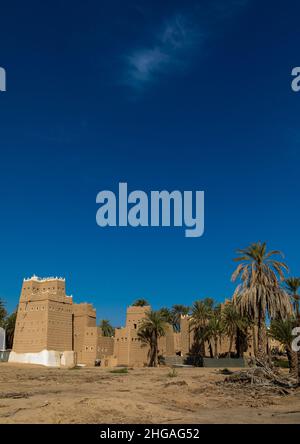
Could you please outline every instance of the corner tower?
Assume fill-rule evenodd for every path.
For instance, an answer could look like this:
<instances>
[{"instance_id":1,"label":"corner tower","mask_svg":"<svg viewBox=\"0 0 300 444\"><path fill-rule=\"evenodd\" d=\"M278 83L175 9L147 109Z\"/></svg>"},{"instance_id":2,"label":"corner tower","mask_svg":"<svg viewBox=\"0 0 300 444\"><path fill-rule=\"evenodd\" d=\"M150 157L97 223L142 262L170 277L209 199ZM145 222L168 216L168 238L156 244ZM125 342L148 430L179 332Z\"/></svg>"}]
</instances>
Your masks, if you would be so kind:
<instances>
[{"instance_id":1,"label":"corner tower","mask_svg":"<svg viewBox=\"0 0 300 444\"><path fill-rule=\"evenodd\" d=\"M43 279L34 276L29 279L24 279L21 292L17 315L15 333L13 347L13 351L17 353L38 353L44 350L52 350L60 352L69 351L73 350L72 337L72 297L66 296L65 289L65 279L52 277Z\"/></svg>"}]
</instances>

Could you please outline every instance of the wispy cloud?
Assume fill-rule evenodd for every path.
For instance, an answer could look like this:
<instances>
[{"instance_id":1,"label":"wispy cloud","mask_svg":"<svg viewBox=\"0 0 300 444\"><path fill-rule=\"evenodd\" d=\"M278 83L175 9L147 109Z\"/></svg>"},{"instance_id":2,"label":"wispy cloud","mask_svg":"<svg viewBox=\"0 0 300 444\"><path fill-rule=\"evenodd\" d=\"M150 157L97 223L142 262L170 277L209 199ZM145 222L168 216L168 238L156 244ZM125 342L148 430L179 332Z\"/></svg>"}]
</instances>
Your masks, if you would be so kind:
<instances>
[{"instance_id":1,"label":"wispy cloud","mask_svg":"<svg viewBox=\"0 0 300 444\"><path fill-rule=\"evenodd\" d=\"M124 56L125 66L123 73L122 82L137 91L143 91L148 85L157 81L162 77L175 72L182 71L190 65L196 54L199 55L199 51L205 41L212 33L219 32L222 27L222 22L229 20L249 3L249 0L210 0L204 0L201 4L196 1L192 13L184 14L176 14L171 18L163 23L159 31L153 34L152 43L141 48L133 50Z\"/></svg>"},{"instance_id":2,"label":"wispy cloud","mask_svg":"<svg viewBox=\"0 0 300 444\"><path fill-rule=\"evenodd\" d=\"M142 89L145 85L158 79L162 74L166 74L175 67L178 69L182 69L187 65L190 52L194 47L200 43L202 37L198 29L192 23L188 23L187 19L181 15L177 15L164 24L162 30L154 37L154 43L152 47L140 49L125 57L126 66L126 70L124 78L125 83L137 89Z\"/></svg>"}]
</instances>

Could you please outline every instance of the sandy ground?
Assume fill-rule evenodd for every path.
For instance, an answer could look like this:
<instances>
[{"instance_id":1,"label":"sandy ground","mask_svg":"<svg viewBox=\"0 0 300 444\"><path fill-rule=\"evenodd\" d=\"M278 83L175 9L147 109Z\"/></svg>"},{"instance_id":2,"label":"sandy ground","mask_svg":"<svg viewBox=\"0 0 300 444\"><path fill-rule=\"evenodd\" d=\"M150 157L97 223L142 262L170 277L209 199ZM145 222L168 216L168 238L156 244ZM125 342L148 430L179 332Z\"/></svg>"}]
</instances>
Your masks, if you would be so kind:
<instances>
[{"instance_id":1,"label":"sandy ground","mask_svg":"<svg viewBox=\"0 0 300 444\"><path fill-rule=\"evenodd\" d=\"M132 369L126 374L114 374L107 370L96 368L66 369L48 369L43 367L0 363L0 423L170 423L300 423L300 389L284 396L269 390L262 389L254 390L250 387L242 388L219 384L226 378L216 369L194 368L177 369L177 377L169 377L169 368L148 369Z\"/></svg>"}]
</instances>

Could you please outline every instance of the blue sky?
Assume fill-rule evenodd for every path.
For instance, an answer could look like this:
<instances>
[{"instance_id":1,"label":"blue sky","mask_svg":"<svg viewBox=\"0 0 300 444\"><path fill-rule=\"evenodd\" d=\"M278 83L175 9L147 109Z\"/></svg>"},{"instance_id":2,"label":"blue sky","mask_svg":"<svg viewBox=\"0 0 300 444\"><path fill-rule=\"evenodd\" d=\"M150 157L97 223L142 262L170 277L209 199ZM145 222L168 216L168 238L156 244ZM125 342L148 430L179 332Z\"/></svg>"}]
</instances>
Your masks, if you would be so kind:
<instances>
[{"instance_id":1,"label":"blue sky","mask_svg":"<svg viewBox=\"0 0 300 444\"><path fill-rule=\"evenodd\" d=\"M282 249L293 275L300 275L299 250L299 126L300 94L291 90L291 69L300 65L298 19L300 11L299 2L264 2L252 0L168 1L33 1L21 2L13 0L1 5L0 30L0 65L7 70L7 92L0 94L0 187L1 209L0 230L1 262L0 297L6 300L10 311L17 303L23 278L36 274L40 276L56 275L67 277L67 292L78 301L91 301L97 309L98 319L108 318L116 325L123 324L126 306L139 297L147 298L155 308L176 303L191 304L194 300L208 296L220 300L231 296L234 287L230 280L234 265L235 250L258 240L266 241L270 248ZM205 234L202 238L186 239L181 229L163 228L135 229L131 228L101 229L95 223L97 193L104 189L116 191L120 181L128 182L130 190L204 190L206 194Z\"/></svg>"}]
</instances>

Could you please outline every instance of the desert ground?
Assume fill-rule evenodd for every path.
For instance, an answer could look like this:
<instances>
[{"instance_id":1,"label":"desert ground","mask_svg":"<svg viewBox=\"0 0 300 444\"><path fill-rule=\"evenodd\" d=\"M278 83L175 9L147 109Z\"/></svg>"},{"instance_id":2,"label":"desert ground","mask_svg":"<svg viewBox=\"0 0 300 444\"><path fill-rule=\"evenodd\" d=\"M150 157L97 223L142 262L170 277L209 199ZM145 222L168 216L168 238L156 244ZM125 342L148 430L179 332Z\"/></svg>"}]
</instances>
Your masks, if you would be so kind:
<instances>
[{"instance_id":1,"label":"desert ground","mask_svg":"<svg viewBox=\"0 0 300 444\"><path fill-rule=\"evenodd\" d=\"M218 369L196 368L178 368L172 378L170 368L157 368L129 369L127 374L110 373L110 370L97 368L63 369L52 369L38 366L20 365L5 363L0 363L0 423L148 423L169 423L296 423L300 424L300 390L280 391L267 389L263 387L257 388L250 385L244 386L224 384L225 377Z\"/></svg>"}]
</instances>

